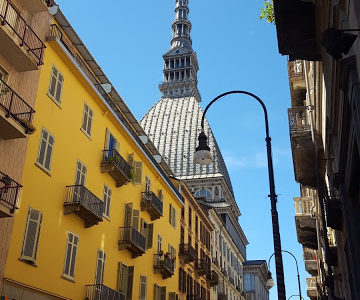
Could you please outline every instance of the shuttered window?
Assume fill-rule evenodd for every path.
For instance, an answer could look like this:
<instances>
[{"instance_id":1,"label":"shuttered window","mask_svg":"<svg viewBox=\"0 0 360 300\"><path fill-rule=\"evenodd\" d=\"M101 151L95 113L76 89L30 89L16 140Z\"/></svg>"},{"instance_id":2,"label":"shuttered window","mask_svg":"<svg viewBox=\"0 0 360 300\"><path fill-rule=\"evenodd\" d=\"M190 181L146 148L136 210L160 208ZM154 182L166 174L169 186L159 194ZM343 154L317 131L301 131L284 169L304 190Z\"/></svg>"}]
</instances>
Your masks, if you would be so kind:
<instances>
[{"instance_id":1,"label":"shuttered window","mask_svg":"<svg viewBox=\"0 0 360 300\"><path fill-rule=\"evenodd\" d=\"M84 105L83 114L82 125L81 129L85 132L83 133L87 134L90 138L91 134L93 118L93 112L91 108L89 107L87 103L85 103Z\"/></svg>"},{"instance_id":2,"label":"shuttered window","mask_svg":"<svg viewBox=\"0 0 360 300\"><path fill-rule=\"evenodd\" d=\"M136 184L141 184L142 182L142 163L143 162L133 161L133 172L134 170L133 183Z\"/></svg>"},{"instance_id":3,"label":"shuttered window","mask_svg":"<svg viewBox=\"0 0 360 300\"><path fill-rule=\"evenodd\" d=\"M74 273L76 258L78 244L79 238L74 234L70 232L68 232L67 243L66 251L64 268L63 275L72 279L74 278Z\"/></svg>"},{"instance_id":4,"label":"shuttered window","mask_svg":"<svg viewBox=\"0 0 360 300\"><path fill-rule=\"evenodd\" d=\"M36 257L39 239L40 231L42 220L42 214L40 211L30 208L29 207L26 223L23 244L21 254L21 259L34 263L36 262Z\"/></svg>"},{"instance_id":5,"label":"shuttered window","mask_svg":"<svg viewBox=\"0 0 360 300\"><path fill-rule=\"evenodd\" d=\"M145 237L146 241L145 246L146 244L146 249L148 249L152 248L153 240L153 224L148 224L145 220L141 219L141 224L140 233Z\"/></svg>"},{"instance_id":6,"label":"shuttered window","mask_svg":"<svg viewBox=\"0 0 360 300\"><path fill-rule=\"evenodd\" d=\"M166 289L165 285L164 287L159 286L155 284L154 293L154 299L157 300L166 300Z\"/></svg>"},{"instance_id":7,"label":"shuttered window","mask_svg":"<svg viewBox=\"0 0 360 300\"><path fill-rule=\"evenodd\" d=\"M37 164L41 166L43 168L48 171L50 171L51 167L51 163L52 155L54 144L55 139L54 138L47 130L43 128L40 142L38 155L37 160Z\"/></svg>"},{"instance_id":8,"label":"shuttered window","mask_svg":"<svg viewBox=\"0 0 360 300\"><path fill-rule=\"evenodd\" d=\"M55 66L52 66L52 70L48 94L56 103L60 104L61 102L61 98L63 85L64 81L64 77Z\"/></svg>"},{"instance_id":9,"label":"shuttered window","mask_svg":"<svg viewBox=\"0 0 360 300\"><path fill-rule=\"evenodd\" d=\"M145 276L140 275L140 279L139 294L139 300L146 300L147 288L147 277Z\"/></svg>"},{"instance_id":10,"label":"shuttered window","mask_svg":"<svg viewBox=\"0 0 360 300\"><path fill-rule=\"evenodd\" d=\"M104 214L105 216L110 217L110 207L112 191L111 190L108 186L104 185L103 198L103 200L105 205L105 209Z\"/></svg>"},{"instance_id":11,"label":"shuttered window","mask_svg":"<svg viewBox=\"0 0 360 300\"><path fill-rule=\"evenodd\" d=\"M122 263L119 263L118 282L118 290L125 295L125 299L127 300L131 300L132 298L133 283L134 267L132 266L127 266Z\"/></svg>"},{"instance_id":12,"label":"shuttered window","mask_svg":"<svg viewBox=\"0 0 360 300\"><path fill-rule=\"evenodd\" d=\"M171 225L175 228L176 228L176 209L172 206L174 205L170 204L169 213L169 221Z\"/></svg>"}]
</instances>

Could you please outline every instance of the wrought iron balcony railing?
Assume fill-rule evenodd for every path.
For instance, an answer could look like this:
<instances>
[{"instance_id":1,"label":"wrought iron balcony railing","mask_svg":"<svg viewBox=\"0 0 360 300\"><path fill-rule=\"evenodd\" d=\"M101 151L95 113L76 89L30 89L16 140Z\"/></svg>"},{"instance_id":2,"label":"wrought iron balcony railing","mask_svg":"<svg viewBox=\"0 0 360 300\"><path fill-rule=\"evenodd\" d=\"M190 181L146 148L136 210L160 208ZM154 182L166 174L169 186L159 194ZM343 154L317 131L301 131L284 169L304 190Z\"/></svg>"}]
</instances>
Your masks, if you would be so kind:
<instances>
[{"instance_id":1,"label":"wrought iron balcony railing","mask_svg":"<svg viewBox=\"0 0 360 300\"><path fill-rule=\"evenodd\" d=\"M288 111L289 127L290 135L299 133L310 132L311 130L310 118L310 114L309 107L305 106L301 107L297 107L289 108Z\"/></svg>"},{"instance_id":2,"label":"wrought iron balcony railing","mask_svg":"<svg viewBox=\"0 0 360 300\"><path fill-rule=\"evenodd\" d=\"M211 288L212 287L218 285L219 280L219 276L216 271L212 270L211 269L211 273L210 271L206 276L207 281L209 282Z\"/></svg>"},{"instance_id":3,"label":"wrought iron balcony railing","mask_svg":"<svg viewBox=\"0 0 360 300\"><path fill-rule=\"evenodd\" d=\"M17 201L19 197L22 186L6 174L0 171L0 204L6 208L6 210L0 209L0 217L8 217L15 212L15 210L17 207Z\"/></svg>"},{"instance_id":4,"label":"wrought iron balcony railing","mask_svg":"<svg viewBox=\"0 0 360 300\"><path fill-rule=\"evenodd\" d=\"M210 263L206 260L204 259L200 259L195 262L195 271L199 276L206 275L210 272Z\"/></svg>"},{"instance_id":5,"label":"wrought iron balcony railing","mask_svg":"<svg viewBox=\"0 0 360 300\"><path fill-rule=\"evenodd\" d=\"M150 214L151 218L152 221L160 218L163 214L163 202L151 191L144 191L146 192L142 192L141 205L141 209L146 211Z\"/></svg>"},{"instance_id":6,"label":"wrought iron balcony railing","mask_svg":"<svg viewBox=\"0 0 360 300\"><path fill-rule=\"evenodd\" d=\"M84 186L82 185L73 185L71 186L67 186L67 194L66 201L64 204L65 209L63 214L69 214L73 212L85 220L85 227L87 228L98 224L99 221L102 221L103 216L105 207L104 202L97 197Z\"/></svg>"},{"instance_id":7,"label":"wrought iron balcony railing","mask_svg":"<svg viewBox=\"0 0 360 300\"><path fill-rule=\"evenodd\" d=\"M104 174L106 172L115 180L117 188L130 182L130 172L131 168L129 164L125 160L115 149L110 150L103 150L103 158L101 164L101 170Z\"/></svg>"},{"instance_id":8,"label":"wrought iron balcony railing","mask_svg":"<svg viewBox=\"0 0 360 300\"><path fill-rule=\"evenodd\" d=\"M175 271L175 260L168 256L164 256L161 254L155 254L154 259L155 257L154 268L155 270L159 271L162 275L163 279L169 278L170 277L174 275Z\"/></svg>"},{"instance_id":9,"label":"wrought iron balcony railing","mask_svg":"<svg viewBox=\"0 0 360 300\"><path fill-rule=\"evenodd\" d=\"M6 117L10 117L12 118L25 129L26 133L32 133L34 129L32 122L33 117L35 110L29 105L8 85L4 81L0 79L0 109L6 113Z\"/></svg>"},{"instance_id":10,"label":"wrought iron balcony railing","mask_svg":"<svg viewBox=\"0 0 360 300\"><path fill-rule=\"evenodd\" d=\"M38 65L43 64L43 54L45 47L46 49L45 45L42 41L19 13L17 9L12 5L10 1L6 0L0 0L0 22L1 26L7 26L18 38L20 42L20 47L24 46L29 54L34 58Z\"/></svg>"},{"instance_id":11,"label":"wrought iron balcony railing","mask_svg":"<svg viewBox=\"0 0 360 300\"><path fill-rule=\"evenodd\" d=\"M197 260L197 254L196 249L195 249L189 244L180 244L179 251L179 256L182 257L185 263L189 263L194 261Z\"/></svg>"},{"instance_id":12,"label":"wrought iron balcony railing","mask_svg":"<svg viewBox=\"0 0 360 300\"><path fill-rule=\"evenodd\" d=\"M127 249L132 253L132 257L134 258L140 256L144 254L146 250L146 239L141 233L137 231L134 227L130 226L131 227L120 227L120 237L118 242L119 250Z\"/></svg>"},{"instance_id":13,"label":"wrought iron balcony railing","mask_svg":"<svg viewBox=\"0 0 360 300\"><path fill-rule=\"evenodd\" d=\"M110 288L102 284L94 284L92 285L86 285L86 296L85 300L125 300L125 295L116 290Z\"/></svg>"}]
</instances>

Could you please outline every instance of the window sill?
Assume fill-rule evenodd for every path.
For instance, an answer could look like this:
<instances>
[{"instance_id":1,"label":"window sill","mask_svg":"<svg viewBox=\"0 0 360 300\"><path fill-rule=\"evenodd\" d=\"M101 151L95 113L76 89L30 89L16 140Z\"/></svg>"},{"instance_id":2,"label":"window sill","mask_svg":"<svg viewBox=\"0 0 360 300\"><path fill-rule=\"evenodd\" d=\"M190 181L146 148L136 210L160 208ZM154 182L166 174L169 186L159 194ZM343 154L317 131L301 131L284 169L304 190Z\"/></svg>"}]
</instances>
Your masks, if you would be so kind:
<instances>
[{"instance_id":1,"label":"window sill","mask_svg":"<svg viewBox=\"0 0 360 300\"><path fill-rule=\"evenodd\" d=\"M26 259L18 258L18 260L29 265L37 268L39 266L35 263L27 260Z\"/></svg>"},{"instance_id":2,"label":"window sill","mask_svg":"<svg viewBox=\"0 0 360 300\"><path fill-rule=\"evenodd\" d=\"M58 102L53 96L48 93L50 92L48 92L46 93L49 98L61 109L62 109L61 104L61 102Z\"/></svg>"},{"instance_id":3,"label":"window sill","mask_svg":"<svg viewBox=\"0 0 360 300\"><path fill-rule=\"evenodd\" d=\"M69 281L73 283L75 283L75 282L74 278L64 274L60 276L62 277L60 278L62 278Z\"/></svg>"},{"instance_id":4,"label":"window sill","mask_svg":"<svg viewBox=\"0 0 360 300\"><path fill-rule=\"evenodd\" d=\"M91 136L81 127L80 129L90 141L92 141Z\"/></svg>"},{"instance_id":5,"label":"window sill","mask_svg":"<svg viewBox=\"0 0 360 300\"><path fill-rule=\"evenodd\" d=\"M49 170L48 170L37 162L35 162L35 164L38 168L44 172L49 176L51 177L52 176Z\"/></svg>"}]
</instances>

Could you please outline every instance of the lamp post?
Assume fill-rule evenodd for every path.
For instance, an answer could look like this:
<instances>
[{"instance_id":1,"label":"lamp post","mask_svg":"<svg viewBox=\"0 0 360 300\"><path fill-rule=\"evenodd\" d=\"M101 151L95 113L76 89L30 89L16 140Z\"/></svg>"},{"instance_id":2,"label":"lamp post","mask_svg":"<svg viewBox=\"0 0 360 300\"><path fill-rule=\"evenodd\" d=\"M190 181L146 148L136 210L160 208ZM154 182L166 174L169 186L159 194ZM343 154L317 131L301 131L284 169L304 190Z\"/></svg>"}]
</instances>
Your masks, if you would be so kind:
<instances>
[{"instance_id":1,"label":"lamp post","mask_svg":"<svg viewBox=\"0 0 360 300\"><path fill-rule=\"evenodd\" d=\"M283 266L280 235L278 218L278 214L276 206L277 200L277 196L275 191L275 187L273 167L271 144L271 139L269 133L268 118L266 106L260 98L250 92L237 90L235 91L230 91L222 94L213 99L206 107L202 115L201 126L202 130L198 138L199 142L199 146L196 149L194 157L194 162L200 164L210 164L212 161L212 156L210 152L210 149L207 144L207 138L204 132L204 121L205 115L211 105L219 99L230 94L245 94L252 97L259 102L262 107L264 112L266 137L265 140L267 149L268 171L270 191L271 211L272 218L273 236L275 256L278 299L281 300L286 300L286 294L285 290Z\"/></svg>"},{"instance_id":2,"label":"lamp post","mask_svg":"<svg viewBox=\"0 0 360 300\"><path fill-rule=\"evenodd\" d=\"M300 281L300 277L299 273L298 264L296 257L289 251L285 250L280 250L283 252L285 252L291 255L294 259L296 264L297 276L298 283L299 295L298 295L300 300L302 300L301 288ZM268 261L268 265L270 269L270 261L272 257L273 257L275 253L273 253L270 257ZM294 296L296 295L293 295L289 297L289 299Z\"/></svg>"},{"instance_id":3,"label":"lamp post","mask_svg":"<svg viewBox=\"0 0 360 300\"><path fill-rule=\"evenodd\" d=\"M289 300L293 297L300 296L295 294L293 295L292 295L287 299ZM303 296L302 298L301 296L301 300L304 300Z\"/></svg>"}]
</instances>

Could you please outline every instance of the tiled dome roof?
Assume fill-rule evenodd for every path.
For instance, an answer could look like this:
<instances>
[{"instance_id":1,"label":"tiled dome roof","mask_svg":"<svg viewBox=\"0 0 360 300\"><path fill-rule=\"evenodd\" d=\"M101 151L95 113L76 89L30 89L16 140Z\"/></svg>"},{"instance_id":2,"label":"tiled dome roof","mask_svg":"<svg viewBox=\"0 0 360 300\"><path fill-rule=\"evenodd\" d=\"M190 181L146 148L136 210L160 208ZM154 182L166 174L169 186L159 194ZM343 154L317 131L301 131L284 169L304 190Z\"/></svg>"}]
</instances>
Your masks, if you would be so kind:
<instances>
[{"instance_id":1,"label":"tiled dome roof","mask_svg":"<svg viewBox=\"0 0 360 300\"><path fill-rule=\"evenodd\" d=\"M181 98L161 98L148 112L142 119L140 123L146 132L176 176L181 179L190 179L220 177L223 176L228 186L229 190L233 193L231 182L223 157L214 137L210 127L206 119L204 125L205 132L208 138L209 147L214 159L213 163L206 166L194 164L194 153L198 143L198 136L201 130L201 120L203 112L197 100L193 97L183 97Z\"/></svg>"}]
</instances>

